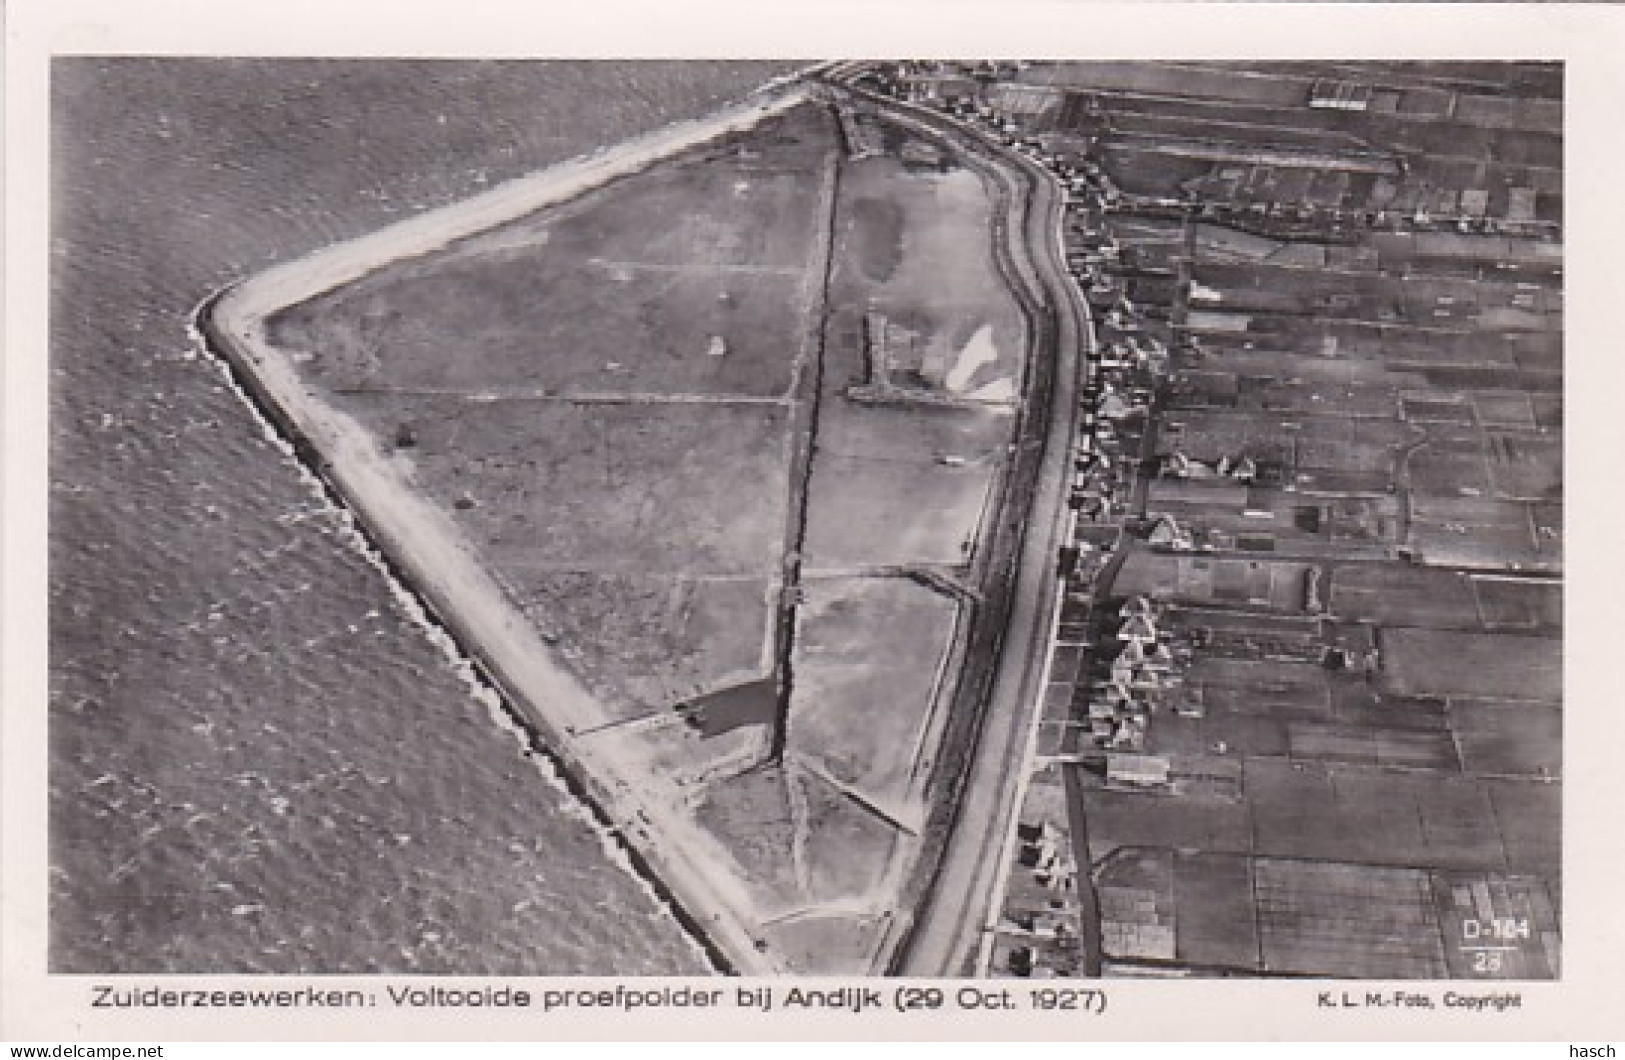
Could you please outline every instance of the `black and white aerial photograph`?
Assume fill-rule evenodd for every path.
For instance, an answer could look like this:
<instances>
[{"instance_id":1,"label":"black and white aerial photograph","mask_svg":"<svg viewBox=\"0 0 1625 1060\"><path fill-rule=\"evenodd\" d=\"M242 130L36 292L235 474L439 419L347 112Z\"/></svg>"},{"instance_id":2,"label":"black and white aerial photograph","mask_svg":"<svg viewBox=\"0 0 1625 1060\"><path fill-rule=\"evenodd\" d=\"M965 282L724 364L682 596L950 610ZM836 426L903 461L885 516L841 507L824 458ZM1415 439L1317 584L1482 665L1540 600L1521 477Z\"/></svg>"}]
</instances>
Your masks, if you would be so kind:
<instances>
[{"instance_id":1,"label":"black and white aerial photograph","mask_svg":"<svg viewBox=\"0 0 1625 1060\"><path fill-rule=\"evenodd\" d=\"M46 963L52 975L895 976L993 981L1266 978L1540 982L1564 977L1564 62L1557 60L872 60L264 58L80 54L49 60L49 464Z\"/></svg>"}]
</instances>

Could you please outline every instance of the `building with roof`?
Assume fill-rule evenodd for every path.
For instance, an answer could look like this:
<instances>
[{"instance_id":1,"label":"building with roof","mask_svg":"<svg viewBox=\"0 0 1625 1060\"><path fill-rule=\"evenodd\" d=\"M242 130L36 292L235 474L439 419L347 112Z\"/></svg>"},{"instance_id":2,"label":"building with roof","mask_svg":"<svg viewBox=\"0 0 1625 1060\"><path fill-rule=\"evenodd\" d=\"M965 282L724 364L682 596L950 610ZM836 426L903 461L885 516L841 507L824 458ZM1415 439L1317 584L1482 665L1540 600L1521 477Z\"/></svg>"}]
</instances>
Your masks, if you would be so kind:
<instances>
[{"instance_id":1,"label":"building with roof","mask_svg":"<svg viewBox=\"0 0 1625 1060\"><path fill-rule=\"evenodd\" d=\"M1108 783L1129 785L1143 787L1167 785L1170 781L1170 762L1166 757L1132 753L1113 753L1107 755L1107 777Z\"/></svg>"},{"instance_id":2,"label":"building with roof","mask_svg":"<svg viewBox=\"0 0 1625 1060\"><path fill-rule=\"evenodd\" d=\"M1116 635L1119 640L1139 642L1143 644L1156 641L1159 633L1153 621L1144 615L1137 614L1131 616L1119 629Z\"/></svg>"},{"instance_id":3,"label":"building with roof","mask_svg":"<svg viewBox=\"0 0 1625 1060\"><path fill-rule=\"evenodd\" d=\"M1154 617L1156 613L1156 607L1148 597L1141 595L1136 595L1127 599L1119 609L1119 615L1124 618L1139 616L1150 618Z\"/></svg>"},{"instance_id":4,"label":"building with roof","mask_svg":"<svg viewBox=\"0 0 1625 1060\"><path fill-rule=\"evenodd\" d=\"M1101 416L1110 419L1119 420L1127 418L1138 410L1119 393L1115 389L1104 393L1097 404L1097 410Z\"/></svg>"},{"instance_id":5,"label":"building with roof","mask_svg":"<svg viewBox=\"0 0 1625 1060\"><path fill-rule=\"evenodd\" d=\"M1522 223L1533 222L1536 217L1536 190L1528 187L1511 187L1508 192L1509 197L1507 215L1509 221Z\"/></svg>"},{"instance_id":6,"label":"building with roof","mask_svg":"<svg viewBox=\"0 0 1625 1060\"><path fill-rule=\"evenodd\" d=\"M1318 79L1311 88L1308 103L1311 108L1361 112L1368 110L1373 94L1372 86L1360 83L1329 79Z\"/></svg>"},{"instance_id":7,"label":"building with roof","mask_svg":"<svg viewBox=\"0 0 1625 1060\"><path fill-rule=\"evenodd\" d=\"M1138 752L1143 750L1146 732L1146 726L1144 720L1138 717L1129 717L1118 723L1108 744L1109 748L1116 751Z\"/></svg>"},{"instance_id":8,"label":"building with roof","mask_svg":"<svg viewBox=\"0 0 1625 1060\"><path fill-rule=\"evenodd\" d=\"M1183 529L1171 515L1164 513L1156 516L1148 538L1150 545L1187 550L1193 547L1189 533Z\"/></svg>"},{"instance_id":9,"label":"building with roof","mask_svg":"<svg viewBox=\"0 0 1625 1060\"><path fill-rule=\"evenodd\" d=\"M1157 642L1148 654L1144 665L1148 669L1165 673L1172 670L1175 662L1173 655L1167 644Z\"/></svg>"},{"instance_id":10,"label":"building with roof","mask_svg":"<svg viewBox=\"0 0 1625 1060\"><path fill-rule=\"evenodd\" d=\"M1088 716L1091 721L1115 721L1121 714L1121 703L1105 699L1096 698L1089 701L1087 709Z\"/></svg>"}]
</instances>

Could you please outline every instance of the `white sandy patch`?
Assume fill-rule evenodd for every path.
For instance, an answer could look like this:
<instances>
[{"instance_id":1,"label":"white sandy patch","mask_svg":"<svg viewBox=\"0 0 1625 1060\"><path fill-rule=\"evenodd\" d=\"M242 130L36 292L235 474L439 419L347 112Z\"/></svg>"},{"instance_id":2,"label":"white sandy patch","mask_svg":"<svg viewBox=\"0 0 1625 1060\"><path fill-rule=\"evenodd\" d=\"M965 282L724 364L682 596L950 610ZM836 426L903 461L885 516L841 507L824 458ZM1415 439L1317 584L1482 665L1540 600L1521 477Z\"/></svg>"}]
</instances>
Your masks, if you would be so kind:
<instances>
[{"instance_id":1,"label":"white sandy patch","mask_svg":"<svg viewBox=\"0 0 1625 1060\"><path fill-rule=\"evenodd\" d=\"M993 339L992 324L984 324L970 339L959 353L954 366L947 375L945 382L947 389L953 393L963 393L976 372L983 366L998 361L998 351Z\"/></svg>"},{"instance_id":2,"label":"white sandy patch","mask_svg":"<svg viewBox=\"0 0 1625 1060\"><path fill-rule=\"evenodd\" d=\"M1013 382L1007 378L1003 378L985 384L966 396L972 400L996 404L1007 404L1013 402L1016 398L1016 390Z\"/></svg>"}]
</instances>

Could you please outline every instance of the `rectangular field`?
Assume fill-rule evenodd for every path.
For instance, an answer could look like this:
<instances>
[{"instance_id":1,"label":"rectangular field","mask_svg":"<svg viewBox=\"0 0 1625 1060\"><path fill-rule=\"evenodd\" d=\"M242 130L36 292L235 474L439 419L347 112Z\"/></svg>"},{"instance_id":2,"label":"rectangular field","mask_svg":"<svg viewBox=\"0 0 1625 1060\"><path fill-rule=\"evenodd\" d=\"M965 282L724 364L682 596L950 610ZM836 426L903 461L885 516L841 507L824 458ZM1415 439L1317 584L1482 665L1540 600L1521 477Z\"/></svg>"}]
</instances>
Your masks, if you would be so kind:
<instances>
[{"instance_id":1,"label":"rectangular field","mask_svg":"<svg viewBox=\"0 0 1625 1060\"><path fill-rule=\"evenodd\" d=\"M1255 863L1257 902L1264 969L1274 972L1316 973L1335 967L1340 975L1356 978L1439 978L1446 974L1445 956L1427 874L1415 870L1269 860Z\"/></svg>"},{"instance_id":2,"label":"rectangular field","mask_svg":"<svg viewBox=\"0 0 1625 1060\"><path fill-rule=\"evenodd\" d=\"M1555 639L1509 634L1489 634L1405 628L1396 628L1383 631L1381 642L1383 683L1386 690L1405 695L1428 695L1560 702L1562 689L1562 644Z\"/></svg>"},{"instance_id":3,"label":"rectangular field","mask_svg":"<svg viewBox=\"0 0 1625 1060\"><path fill-rule=\"evenodd\" d=\"M1453 728L1465 770L1484 775L1553 778L1560 776L1562 768L1562 716L1560 711L1544 704L1512 704L1484 701L1464 700L1452 702L1450 710Z\"/></svg>"},{"instance_id":4,"label":"rectangular field","mask_svg":"<svg viewBox=\"0 0 1625 1060\"><path fill-rule=\"evenodd\" d=\"M1098 859L1120 846L1157 846L1217 853L1249 853L1253 848L1251 820L1247 803L1194 799L1097 787L1085 789L1083 797L1091 855Z\"/></svg>"},{"instance_id":5,"label":"rectangular field","mask_svg":"<svg viewBox=\"0 0 1625 1060\"><path fill-rule=\"evenodd\" d=\"M1018 392L1026 355L1025 325L994 257L994 197L987 182L973 170L953 165L955 154L942 153L945 164L932 171L913 170L891 155L866 157L845 164L836 205L829 315L823 330L823 376L817 440L811 458L807 531L804 549L809 572L918 564L963 567L971 562L1011 435L1010 403ZM861 402L848 395L851 388L877 382L873 351L877 326L899 337L891 341L918 365L887 364L888 377L898 388L896 400ZM900 126L874 125L887 143L931 147ZM977 394L1006 394L977 407ZM956 405L916 401L909 396L962 402Z\"/></svg>"},{"instance_id":6,"label":"rectangular field","mask_svg":"<svg viewBox=\"0 0 1625 1060\"><path fill-rule=\"evenodd\" d=\"M944 356L947 368L974 368L966 353L981 361L966 381L968 389L1000 378L1018 380L1025 355L1025 325L994 256L994 214L999 205L988 183L972 169L951 167L934 173L909 170L894 157L870 157L845 165L837 198L831 306L857 305L876 312L917 334L919 348ZM970 345L986 329L983 341Z\"/></svg>"},{"instance_id":7,"label":"rectangular field","mask_svg":"<svg viewBox=\"0 0 1625 1060\"><path fill-rule=\"evenodd\" d=\"M1373 622L1378 624L1444 628L1476 628L1479 616L1477 600L1471 580L1460 572L1389 564L1347 564L1336 567L1332 575L1331 606L1341 619Z\"/></svg>"},{"instance_id":8,"label":"rectangular field","mask_svg":"<svg viewBox=\"0 0 1625 1060\"><path fill-rule=\"evenodd\" d=\"M1561 583L1475 576L1472 583L1476 594L1482 622L1488 629L1535 629L1555 631L1561 629L1563 616L1563 591Z\"/></svg>"},{"instance_id":9,"label":"rectangular field","mask_svg":"<svg viewBox=\"0 0 1625 1060\"><path fill-rule=\"evenodd\" d=\"M1010 419L990 411L928 408L911 409L867 406L827 397L812 469L805 555L811 570L925 563L956 567L969 562L1004 454Z\"/></svg>"},{"instance_id":10,"label":"rectangular field","mask_svg":"<svg viewBox=\"0 0 1625 1060\"><path fill-rule=\"evenodd\" d=\"M802 620L791 663L793 678L788 735L788 752L821 765L838 781L853 788L870 802L908 820L913 813L905 809L924 774L917 769L954 632L958 603L905 577L818 579L805 585Z\"/></svg>"},{"instance_id":11,"label":"rectangular field","mask_svg":"<svg viewBox=\"0 0 1625 1060\"><path fill-rule=\"evenodd\" d=\"M351 396L340 404L368 428L415 487L449 511L509 584L519 587L530 570L666 571L697 575L764 575L777 570L783 547L788 500L788 409L774 404L584 403L544 400L490 401L370 395Z\"/></svg>"},{"instance_id":12,"label":"rectangular field","mask_svg":"<svg viewBox=\"0 0 1625 1060\"><path fill-rule=\"evenodd\" d=\"M672 574L537 569L512 578L512 591L526 616L544 636L560 644L590 688L606 703L622 703L629 709L656 710L771 673L771 637L778 582L765 578L695 578Z\"/></svg>"},{"instance_id":13,"label":"rectangular field","mask_svg":"<svg viewBox=\"0 0 1625 1060\"><path fill-rule=\"evenodd\" d=\"M1251 859L1242 856L1181 852L1173 862L1178 958L1193 964L1250 969L1259 967L1260 951L1254 904Z\"/></svg>"}]
</instances>

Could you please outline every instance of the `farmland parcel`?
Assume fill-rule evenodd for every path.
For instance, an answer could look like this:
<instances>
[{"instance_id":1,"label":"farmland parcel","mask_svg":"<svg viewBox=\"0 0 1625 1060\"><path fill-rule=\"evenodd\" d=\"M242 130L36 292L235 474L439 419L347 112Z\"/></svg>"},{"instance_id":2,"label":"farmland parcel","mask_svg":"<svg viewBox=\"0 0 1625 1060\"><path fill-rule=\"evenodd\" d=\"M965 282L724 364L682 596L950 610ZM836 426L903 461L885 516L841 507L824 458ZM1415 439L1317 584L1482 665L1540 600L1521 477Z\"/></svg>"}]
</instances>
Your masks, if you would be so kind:
<instances>
[{"instance_id":1,"label":"farmland parcel","mask_svg":"<svg viewBox=\"0 0 1625 1060\"><path fill-rule=\"evenodd\" d=\"M1064 237L1068 267L1098 314L1093 433L1074 479L1076 569L1060 619L1027 799L1011 841L1013 869L982 965L992 974L1281 975L1512 979L1561 975L1563 295L1562 65L1548 63L892 63L871 76L905 98L928 100L1038 156L1070 190Z\"/></svg>"},{"instance_id":2,"label":"farmland parcel","mask_svg":"<svg viewBox=\"0 0 1625 1060\"><path fill-rule=\"evenodd\" d=\"M909 923L899 898L929 866L928 821L954 779L938 766L965 659L1025 380L1028 329L994 250L995 217L1013 206L980 158L972 166L960 148L800 91L766 96L708 122L461 205L269 274L224 297L209 326L254 389L488 676L547 738L729 966L755 971L881 971ZM850 151L857 125L879 150Z\"/></svg>"}]
</instances>

